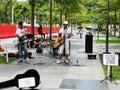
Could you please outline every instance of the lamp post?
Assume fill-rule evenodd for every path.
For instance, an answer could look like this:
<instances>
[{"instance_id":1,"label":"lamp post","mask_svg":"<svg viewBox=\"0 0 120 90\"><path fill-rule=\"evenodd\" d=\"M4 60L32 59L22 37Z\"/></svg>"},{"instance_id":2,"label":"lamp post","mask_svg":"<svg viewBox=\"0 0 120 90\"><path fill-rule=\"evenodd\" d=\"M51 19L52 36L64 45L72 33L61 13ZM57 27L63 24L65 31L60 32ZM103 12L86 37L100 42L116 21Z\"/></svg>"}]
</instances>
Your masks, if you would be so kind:
<instances>
[{"instance_id":1,"label":"lamp post","mask_svg":"<svg viewBox=\"0 0 120 90\"><path fill-rule=\"evenodd\" d=\"M107 17L106 22L106 53L109 53L108 49L109 39L109 7L110 3L109 0L107 0L107 14L106 19ZM112 66L108 66L108 74L110 78L110 83L112 80Z\"/></svg>"},{"instance_id":2,"label":"lamp post","mask_svg":"<svg viewBox=\"0 0 120 90\"><path fill-rule=\"evenodd\" d=\"M108 53L108 48L109 36L109 4L110 6L109 0L108 1L107 9L107 13L106 26L106 53Z\"/></svg>"}]
</instances>

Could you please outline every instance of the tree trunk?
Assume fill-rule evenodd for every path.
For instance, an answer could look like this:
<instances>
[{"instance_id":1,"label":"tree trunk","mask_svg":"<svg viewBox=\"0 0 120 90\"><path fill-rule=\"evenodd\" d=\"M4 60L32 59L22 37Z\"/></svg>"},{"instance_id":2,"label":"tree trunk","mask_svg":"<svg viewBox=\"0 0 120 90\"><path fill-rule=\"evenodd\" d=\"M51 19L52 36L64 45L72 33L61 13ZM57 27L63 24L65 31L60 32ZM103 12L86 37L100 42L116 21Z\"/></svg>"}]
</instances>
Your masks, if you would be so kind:
<instances>
[{"instance_id":1,"label":"tree trunk","mask_svg":"<svg viewBox=\"0 0 120 90\"><path fill-rule=\"evenodd\" d=\"M117 32L116 23L116 7L114 10L115 14L114 15L114 36L116 36L116 30Z\"/></svg>"},{"instance_id":2,"label":"tree trunk","mask_svg":"<svg viewBox=\"0 0 120 90\"><path fill-rule=\"evenodd\" d=\"M65 14L65 20L67 20L67 13L65 12L64 16Z\"/></svg>"},{"instance_id":3,"label":"tree trunk","mask_svg":"<svg viewBox=\"0 0 120 90\"><path fill-rule=\"evenodd\" d=\"M6 3L6 5L4 11L4 23L7 24L7 10L8 12L7 8L8 10L9 0L7 0Z\"/></svg>"},{"instance_id":4,"label":"tree trunk","mask_svg":"<svg viewBox=\"0 0 120 90\"><path fill-rule=\"evenodd\" d=\"M62 9L60 9L60 27L62 27Z\"/></svg>"},{"instance_id":5,"label":"tree trunk","mask_svg":"<svg viewBox=\"0 0 120 90\"><path fill-rule=\"evenodd\" d=\"M110 17L109 16L110 20L110 35L112 35L112 18Z\"/></svg>"},{"instance_id":6,"label":"tree trunk","mask_svg":"<svg viewBox=\"0 0 120 90\"><path fill-rule=\"evenodd\" d=\"M119 11L119 38L120 36L120 9Z\"/></svg>"},{"instance_id":7,"label":"tree trunk","mask_svg":"<svg viewBox=\"0 0 120 90\"><path fill-rule=\"evenodd\" d=\"M31 0L31 31L34 36L34 0Z\"/></svg>"}]
</instances>

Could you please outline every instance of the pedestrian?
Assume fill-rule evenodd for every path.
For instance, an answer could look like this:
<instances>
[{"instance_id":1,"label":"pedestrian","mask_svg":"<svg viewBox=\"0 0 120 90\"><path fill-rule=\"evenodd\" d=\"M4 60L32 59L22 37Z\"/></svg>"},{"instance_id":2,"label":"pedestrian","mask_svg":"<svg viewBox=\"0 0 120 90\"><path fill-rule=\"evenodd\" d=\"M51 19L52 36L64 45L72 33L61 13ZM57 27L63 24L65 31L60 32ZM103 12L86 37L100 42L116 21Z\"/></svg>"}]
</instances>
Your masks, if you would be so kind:
<instances>
[{"instance_id":1,"label":"pedestrian","mask_svg":"<svg viewBox=\"0 0 120 90\"><path fill-rule=\"evenodd\" d=\"M43 36L42 35L44 36L44 41L45 39L45 34L41 31L43 31L42 25L41 24L38 28L38 31L39 35Z\"/></svg>"},{"instance_id":2,"label":"pedestrian","mask_svg":"<svg viewBox=\"0 0 120 90\"><path fill-rule=\"evenodd\" d=\"M19 65L22 61L23 62L24 59L28 61L29 61L27 50L27 36L28 32L23 28L23 24L24 23L20 22L18 23L18 27L16 31L16 35L19 40L18 48L19 56L18 63Z\"/></svg>"},{"instance_id":3,"label":"pedestrian","mask_svg":"<svg viewBox=\"0 0 120 90\"><path fill-rule=\"evenodd\" d=\"M83 27L79 27L79 29L80 39L82 39L83 29Z\"/></svg>"},{"instance_id":4,"label":"pedestrian","mask_svg":"<svg viewBox=\"0 0 120 90\"><path fill-rule=\"evenodd\" d=\"M62 62L61 60L63 56L63 52L65 55L65 63L69 64L67 63L69 63L69 58L68 58L70 51L70 39L72 35L71 29L68 27L68 21L64 21L63 24L63 28L60 28L59 33L61 33L63 38L64 38L64 43L59 46L58 51L58 59L56 63L58 64ZM58 33L58 35L59 35L59 34ZM61 41L62 41L62 40L61 39Z\"/></svg>"}]
</instances>

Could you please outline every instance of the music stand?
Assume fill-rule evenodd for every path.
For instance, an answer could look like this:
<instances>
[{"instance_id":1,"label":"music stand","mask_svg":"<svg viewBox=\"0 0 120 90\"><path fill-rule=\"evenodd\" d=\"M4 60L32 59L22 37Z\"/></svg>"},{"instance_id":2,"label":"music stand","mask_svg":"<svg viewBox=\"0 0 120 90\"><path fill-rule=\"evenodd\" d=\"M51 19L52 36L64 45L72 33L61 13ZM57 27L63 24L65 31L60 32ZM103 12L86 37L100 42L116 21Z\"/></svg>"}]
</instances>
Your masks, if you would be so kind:
<instances>
[{"instance_id":1,"label":"music stand","mask_svg":"<svg viewBox=\"0 0 120 90\"><path fill-rule=\"evenodd\" d=\"M118 85L113 76L112 71L112 66L118 66L118 55L116 54L103 54L103 65L109 65L110 67L110 72L109 76L105 77L106 78L100 81L101 83L105 80L109 78L110 82L115 81L116 85Z\"/></svg>"}]
</instances>

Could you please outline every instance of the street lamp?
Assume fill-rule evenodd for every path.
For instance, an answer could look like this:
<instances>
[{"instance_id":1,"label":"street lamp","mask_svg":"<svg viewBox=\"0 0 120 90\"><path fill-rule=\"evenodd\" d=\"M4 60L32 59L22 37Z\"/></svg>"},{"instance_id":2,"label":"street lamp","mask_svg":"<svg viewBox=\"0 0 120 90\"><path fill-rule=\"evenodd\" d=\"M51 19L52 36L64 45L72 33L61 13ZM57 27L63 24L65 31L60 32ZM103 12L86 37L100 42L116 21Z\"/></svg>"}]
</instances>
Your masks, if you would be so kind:
<instances>
[{"instance_id":1,"label":"street lamp","mask_svg":"<svg viewBox=\"0 0 120 90\"><path fill-rule=\"evenodd\" d=\"M108 45L109 37L108 39L109 35L109 7L110 3L109 0L108 0L107 11L107 16L106 23L107 21L106 26L106 53L108 53Z\"/></svg>"}]
</instances>

